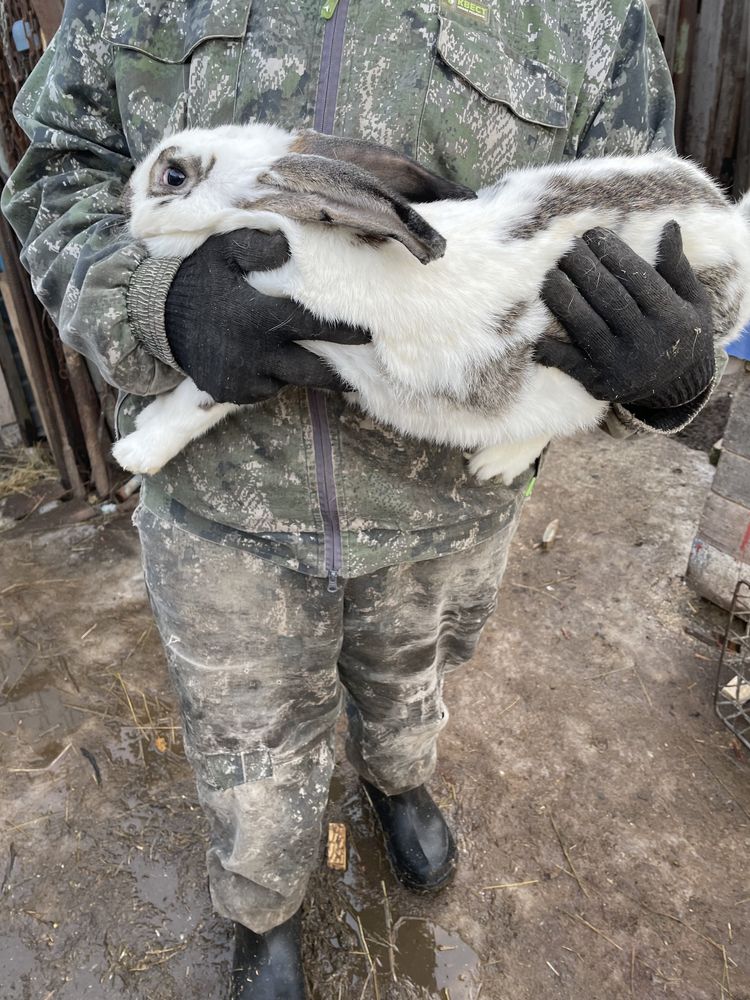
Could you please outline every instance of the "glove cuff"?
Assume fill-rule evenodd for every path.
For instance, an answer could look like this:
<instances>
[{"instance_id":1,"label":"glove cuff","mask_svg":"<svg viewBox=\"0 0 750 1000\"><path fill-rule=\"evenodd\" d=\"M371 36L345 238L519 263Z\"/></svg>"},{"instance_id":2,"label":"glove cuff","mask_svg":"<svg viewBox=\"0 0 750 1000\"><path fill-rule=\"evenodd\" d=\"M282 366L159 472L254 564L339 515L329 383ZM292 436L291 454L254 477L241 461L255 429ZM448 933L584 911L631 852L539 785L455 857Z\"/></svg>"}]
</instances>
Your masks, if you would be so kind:
<instances>
[{"instance_id":1,"label":"glove cuff","mask_svg":"<svg viewBox=\"0 0 750 1000\"><path fill-rule=\"evenodd\" d=\"M173 354L166 334L165 315L167 297L173 280L182 262L179 257L158 258L146 257L133 274L128 288L127 299L128 314L133 333L151 355L178 371L182 371Z\"/></svg>"},{"instance_id":2,"label":"glove cuff","mask_svg":"<svg viewBox=\"0 0 750 1000\"><path fill-rule=\"evenodd\" d=\"M665 407L641 407L631 404L627 408L619 404L613 404L613 411L619 422L632 431L643 430L667 435L674 434L682 430L694 419L707 403L713 391L714 380L694 399L679 406Z\"/></svg>"},{"instance_id":3,"label":"glove cuff","mask_svg":"<svg viewBox=\"0 0 750 1000\"><path fill-rule=\"evenodd\" d=\"M697 416L709 400L727 365L728 357L723 348L717 344L714 350L714 374L706 387L693 399L679 406L661 409L634 404L613 404L604 422L604 427L612 436L622 438L643 431L668 435L681 431Z\"/></svg>"},{"instance_id":4,"label":"glove cuff","mask_svg":"<svg viewBox=\"0 0 750 1000\"><path fill-rule=\"evenodd\" d=\"M666 389L650 398L630 401L626 405L630 411L639 415L642 420L647 418L643 416L655 411L681 410L692 405L704 397L710 391L714 381L716 369L716 363L713 351L673 381Z\"/></svg>"}]
</instances>

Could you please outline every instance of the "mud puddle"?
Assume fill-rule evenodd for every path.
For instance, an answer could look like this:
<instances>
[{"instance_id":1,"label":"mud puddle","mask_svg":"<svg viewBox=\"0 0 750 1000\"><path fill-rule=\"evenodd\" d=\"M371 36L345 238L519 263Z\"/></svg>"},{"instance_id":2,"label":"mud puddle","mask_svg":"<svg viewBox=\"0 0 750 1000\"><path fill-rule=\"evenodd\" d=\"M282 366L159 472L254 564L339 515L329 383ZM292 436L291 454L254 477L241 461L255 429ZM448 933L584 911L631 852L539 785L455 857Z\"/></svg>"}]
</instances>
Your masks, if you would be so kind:
<instances>
[{"instance_id":1,"label":"mud puddle","mask_svg":"<svg viewBox=\"0 0 750 1000\"><path fill-rule=\"evenodd\" d=\"M356 783L335 775L332 785L329 812L346 823L348 834L348 867L345 873L326 873L324 886L316 896L329 894L333 913L327 938L333 960L327 970L327 982L323 986L323 976L314 1000L328 1000L338 997L336 982L340 983L340 998L361 997L473 1000L479 994L481 958L456 932L419 913L430 908L430 897L414 897L400 888L385 857L383 846L373 816L360 797ZM308 913L308 924L317 924L320 914ZM340 982L333 971L340 964ZM310 955L313 965L317 957ZM377 977L377 992L373 980Z\"/></svg>"},{"instance_id":2,"label":"mud puddle","mask_svg":"<svg viewBox=\"0 0 750 1000\"><path fill-rule=\"evenodd\" d=\"M43 749L34 747L40 755L42 765L49 764L63 747L65 735L76 730L82 721L81 717L68 703L74 700L70 692L57 687L64 669L61 665L53 666L44 660L35 664L32 658L26 662L0 663L0 734L15 736L25 742L38 742L45 745ZM51 738L45 743L46 735Z\"/></svg>"}]
</instances>

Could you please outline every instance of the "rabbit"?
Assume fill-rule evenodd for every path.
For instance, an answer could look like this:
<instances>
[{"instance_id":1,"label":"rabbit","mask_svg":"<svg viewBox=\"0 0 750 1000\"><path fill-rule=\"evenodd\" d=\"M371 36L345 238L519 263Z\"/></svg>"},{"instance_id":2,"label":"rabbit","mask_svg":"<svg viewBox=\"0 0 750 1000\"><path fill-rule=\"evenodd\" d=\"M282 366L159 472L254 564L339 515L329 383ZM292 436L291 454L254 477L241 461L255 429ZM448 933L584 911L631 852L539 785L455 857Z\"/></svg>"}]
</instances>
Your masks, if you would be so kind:
<instances>
[{"instance_id":1,"label":"rabbit","mask_svg":"<svg viewBox=\"0 0 750 1000\"><path fill-rule=\"evenodd\" d=\"M304 346L326 359L352 389L349 399L373 417L405 434L472 451L468 471L482 481L498 476L508 485L527 469L551 440L597 426L610 405L594 398L568 374L533 362L534 345L547 333L560 336L563 331L539 298L544 278L582 233L597 226L610 228L653 265L664 225L674 218L681 225L685 254L709 292L718 339L723 345L738 335L750 313L750 195L734 206L698 166L665 152L573 162L511 171L477 194L438 177L408 157L376 144L253 123L207 130L187 130L165 139L135 168L129 183L130 231L155 256L187 256L210 235L243 227L285 233L292 254L287 264L276 270L246 275L251 285L265 294L291 297L320 318L370 329L373 341L364 347L302 341ZM155 473L189 443L239 407L217 403L188 380L148 405L136 419L136 430L116 443L113 457L131 472Z\"/></svg>"}]
</instances>

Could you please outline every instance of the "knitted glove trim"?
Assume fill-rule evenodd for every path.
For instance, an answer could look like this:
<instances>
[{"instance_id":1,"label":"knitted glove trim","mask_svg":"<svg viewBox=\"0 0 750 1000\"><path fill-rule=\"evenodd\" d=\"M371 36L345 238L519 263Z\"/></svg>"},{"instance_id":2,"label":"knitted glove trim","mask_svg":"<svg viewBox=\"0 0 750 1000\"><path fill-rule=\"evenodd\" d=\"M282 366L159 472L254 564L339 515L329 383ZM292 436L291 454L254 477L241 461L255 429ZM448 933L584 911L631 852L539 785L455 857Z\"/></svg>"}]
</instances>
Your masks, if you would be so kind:
<instances>
[{"instance_id":1,"label":"knitted glove trim","mask_svg":"<svg viewBox=\"0 0 750 1000\"><path fill-rule=\"evenodd\" d=\"M148 256L136 269L129 284L127 296L127 305L129 320L135 336L151 355L178 371L182 371L173 354L166 336L165 323L165 311L167 296L173 280L182 262L181 258L173 257L156 259Z\"/></svg>"},{"instance_id":2,"label":"knitted glove trim","mask_svg":"<svg viewBox=\"0 0 750 1000\"><path fill-rule=\"evenodd\" d=\"M703 397L707 390L713 385L716 367L714 356L710 354L699 363L685 371L660 393L651 398L623 401L630 411L636 413L643 419L648 420L648 416L642 417L650 411L661 411L684 408Z\"/></svg>"},{"instance_id":3,"label":"knitted glove trim","mask_svg":"<svg viewBox=\"0 0 750 1000\"><path fill-rule=\"evenodd\" d=\"M684 429L697 416L707 403L713 391L715 382L713 378L709 385L694 399L681 405L664 408L642 408L631 405L627 408L620 404L613 404L612 409L615 416L625 427L634 430L642 430L665 435L675 434Z\"/></svg>"}]
</instances>

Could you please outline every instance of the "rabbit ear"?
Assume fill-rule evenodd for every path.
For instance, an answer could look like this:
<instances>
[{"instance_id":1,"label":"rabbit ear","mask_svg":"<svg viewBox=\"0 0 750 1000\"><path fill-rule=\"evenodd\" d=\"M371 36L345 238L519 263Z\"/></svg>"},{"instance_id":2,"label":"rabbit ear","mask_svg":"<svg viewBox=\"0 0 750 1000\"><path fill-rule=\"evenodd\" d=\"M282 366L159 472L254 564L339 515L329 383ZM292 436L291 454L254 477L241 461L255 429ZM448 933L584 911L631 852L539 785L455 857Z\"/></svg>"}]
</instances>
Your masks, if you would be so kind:
<instances>
[{"instance_id":1,"label":"rabbit ear","mask_svg":"<svg viewBox=\"0 0 750 1000\"><path fill-rule=\"evenodd\" d=\"M388 147L362 140L350 139L322 134L312 130L298 132L291 146L291 152L315 155L351 163L371 173L388 187L409 201L426 202L445 199L466 200L475 198L476 194L468 187L446 180L422 166L415 160Z\"/></svg>"},{"instance_id":2,"label":"rabbit ear","mask_svg":"<svg viewBox=\"0 0 750 1000\"><path fill-rule=\"evenodd\" d=\"M258 177L259 183L279 190L242 205L253 210L273 211L293 219L320 222L351 228L366 238L379 240L391 238L401 243L424 264L441 257L445 251L445 240L403 198L384 187L377 178L356 166L347 162L306 154L291 154L276 160L270 168Z\"/></svg>"}]
</instances>

